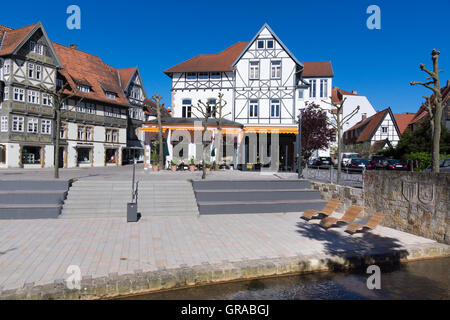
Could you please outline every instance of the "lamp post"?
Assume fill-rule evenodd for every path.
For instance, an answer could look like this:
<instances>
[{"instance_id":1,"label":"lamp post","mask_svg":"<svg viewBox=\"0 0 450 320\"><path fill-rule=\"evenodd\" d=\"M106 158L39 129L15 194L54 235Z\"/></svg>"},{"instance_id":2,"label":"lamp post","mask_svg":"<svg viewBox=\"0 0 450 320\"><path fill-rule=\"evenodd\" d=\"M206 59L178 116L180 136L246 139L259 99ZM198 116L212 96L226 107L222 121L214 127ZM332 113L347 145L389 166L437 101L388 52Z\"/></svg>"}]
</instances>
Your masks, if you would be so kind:
<instances>
[{"instance_id":1,"label":"lamp post","mask_svg":"<svg viewBox=\"0 0 450 320\"><path fill-rule=\"evenodd\" d=\"M298 155L297 159L298 173L298 179L301 179L302 177L302 168L301 164L302 160L302 148L301 137L302 139L301 132L302 115L302 111L303 110L299 109L298 132L297 137L297 149Z\"/></svg>"}]
</instances>

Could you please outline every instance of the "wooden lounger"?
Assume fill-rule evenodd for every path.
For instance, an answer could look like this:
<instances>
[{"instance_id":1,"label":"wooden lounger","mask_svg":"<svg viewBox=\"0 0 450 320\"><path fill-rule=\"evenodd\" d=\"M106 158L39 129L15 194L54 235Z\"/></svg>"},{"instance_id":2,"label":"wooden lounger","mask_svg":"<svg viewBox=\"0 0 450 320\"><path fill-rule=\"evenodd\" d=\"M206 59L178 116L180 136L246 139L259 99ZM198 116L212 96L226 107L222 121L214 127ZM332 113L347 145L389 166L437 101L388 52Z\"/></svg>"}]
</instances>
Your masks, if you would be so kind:
<instances>
[{"instance_id":1,"label":"wooden lounger","mask_svg":"<svg viewBox=\"0 0 450 320\"><path fill-rule=\"evenodd\" d=\"M337 208L337 207L344 201L331 199L322 210L317 210L309 209L311 210L306 210L301 217L302 218L306 220L308 220L312 219L316 216L321 215L328 216L334 212Z\"/></svg>"},{"instance_id":2,"label":"wooden lounger","mask_svg":"<svg viewBox=\"0 0 450 320\"><path fill-rule=\"evenodd\" d=\"M360 206L356 206L352 205L345 213L341 218L327 217L323 219L320 223L321 226L327 229L339 223L350 223L354 221L361 213L363 211L364 207Z\"/></svg>"},{"instance_id":3,"label":"wooden lounger","mask_svg":"<svg viewBox=\"0 0 450 320\"><path fill-rule=\"evenodd\" d=\"M371 229L371 230L375 229L378 225L384 218L387 215L380 213L375 213L364 225L356 223L353 223L348 226L345 231L352 234L356 233L359 229L363 228Z\"/></svg>"}]
</instances>

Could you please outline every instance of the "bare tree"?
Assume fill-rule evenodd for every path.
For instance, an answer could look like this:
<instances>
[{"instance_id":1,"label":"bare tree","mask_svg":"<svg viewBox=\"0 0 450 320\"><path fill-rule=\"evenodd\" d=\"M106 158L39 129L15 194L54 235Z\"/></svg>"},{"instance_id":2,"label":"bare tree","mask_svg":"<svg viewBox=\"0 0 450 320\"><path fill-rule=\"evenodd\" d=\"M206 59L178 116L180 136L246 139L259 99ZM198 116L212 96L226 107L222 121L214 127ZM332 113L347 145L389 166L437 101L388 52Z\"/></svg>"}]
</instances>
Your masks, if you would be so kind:
<instances>
[{"instance_id":1,"label":"bare tree","mask_svg":"<svg viewBox=\"0 0 450 320\"><path fill-rule=\"evenodd\" d=\"M162 127L161 112L161 108L163 108L165 104L166 103L160 103L161 99L162 101L162 95L161 97L158 93L150 98L155 102L156 106L157 117L158 125L158 133L159 153L158 159L160 170L164 169L164 151L163 138Z\"/></svg>"},{"instance_id":2,"label":"bare tree","mask_svg":"<svg viewBox=\"0 0 450 320\"><path fill-rule=\"evenodd\" d=\"M426 78L427 82L421 82L411 81L410 85L421 85L429 89L433 92L432 99L426 98L426 102L425 105L429 114L429 118L432 132L432 172L438 173L440 171L439 162L441 128L442 118L444 106L442 102L442 97L439 77L439 73L444 71L439 70L438 57L440 52L434 48L431 53L433 65L433 71L428 70L425 66L425 64L420 64L420 69L430 75Z\"/></svg>"},{"instance_id":3,"label":"bare tree","mask_svg":"<svg viewBox=\"0 0 450 320\"><path fill-rule=\"evenodd\" d=\"M217 158L221 159L222 155L222 144L223 138L222 133L223 119L232 113L230 112L224 115L224 108L227 104L227 103L223 98L224 94L219 92L218 97L218 101L215 106L215 109L213 113L213 116L216 120L218 124L217 126L218 130L218 134L216 140L216 154ZM217 161L216 160L215 170L218 170L219 165Z\"/></svg>"},{"instance_id":4,"label":"bare tree","mask_svg":"<svg viewBox=\"0 0 450 320\"><path fill-rule=\"evenodd\" d=\"M208 141L206 141L206 136L208 128L208 120L213 117L216 112L216 105L211 106L209 99L206 104L199 99L196 106L190 105L201 115L203 128L202 135L202 148L203 146L202 155L202 179L206 179L206 156Z\"/></svg>"},{"instance_id":5,"label":"bare tree","mask_svg":"<svg viewBox=\"0 0 450 320\"><path fill-rule=\"evenodd\" d=\"M76 92L72 90L68 93L63 92L70 86L66 82L61 88L54 91L49 89L41 84L40 87L43 92L52 98L52 102L54 109L56 126L55 131L54 159L54 178L59 180L59 158L60 140L61 118L61 108L65 101L75 96ZM73 108L75 108L84 98L80 97Z\"/></svg>"},{"instance_id":6,"label":"bare tree","mask_svg":"<svg viewBox=\"0 0 450 320\"><path fill-rule=\"evenodd\" d=\"M343 127L346 122L352 118L359 112L360 106L358 106L351 112L347 116L343 116L344 104L346 100L338 90L337 94L339 102L334 102L331 98L331 103L323 100L322 101L334 107L336 109L331 109L330 112L334 120L335 121L328 121L329 124L336 130L338 143L337 154L338 161L337 184L341 184L341 179L342 159L341 155L343 143L342 139L343 131Z\"/></svg>"}]
</instances>

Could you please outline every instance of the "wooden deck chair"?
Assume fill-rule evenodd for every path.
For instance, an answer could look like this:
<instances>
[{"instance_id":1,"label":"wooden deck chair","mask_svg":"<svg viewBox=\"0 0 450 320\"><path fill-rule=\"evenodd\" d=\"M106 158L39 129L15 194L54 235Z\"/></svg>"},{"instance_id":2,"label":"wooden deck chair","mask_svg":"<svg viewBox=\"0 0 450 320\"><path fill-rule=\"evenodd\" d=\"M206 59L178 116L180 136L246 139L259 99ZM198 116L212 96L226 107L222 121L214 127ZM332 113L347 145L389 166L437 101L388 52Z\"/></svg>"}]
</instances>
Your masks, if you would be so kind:
<instances>
[{"instance_id":1,"label":"wooden deck chair","mask_svg":"<svg viewBox=\"0 0 450 320\"><path fill-rule=\"evenodd\" d=\"M316 216L321 216L319 215L327 216L331 215L343 201L339 200L332 199L328 201L328 202L322 210L317 210L309 209L311 210L306 210L301 217L302 218L306 220L308 220L312 219Z\"/></svg>"},{"instance_id":2,"label":"wooden deck chair","mask_svg":"<svg viewBox=\"0 0 450 320\"><path fill-rule=\"evenodd\" d=\"M327 229L339 223L347 223L347 224L352 222L360 215L364 208L364 207L360 206L356 206L352 205L345 213L341 218L327 217L323 219L320 223L321 226Z\"/></svg>"},{"instance_id":3,"label":"wooden deck chair","mask_svg":"<svg viewBox=\"0 0 450 320\"><path fill-rule=\"evenodd\" d=\"M386 215L382 213L375 213L367 222L367 223L363 225L358 223L353 223L348 226L345 231L351 234L357 233L356 232L360 229L371 229L371 230L375 229L378 225L384 218Z\"/></svg>"}]
</instances>

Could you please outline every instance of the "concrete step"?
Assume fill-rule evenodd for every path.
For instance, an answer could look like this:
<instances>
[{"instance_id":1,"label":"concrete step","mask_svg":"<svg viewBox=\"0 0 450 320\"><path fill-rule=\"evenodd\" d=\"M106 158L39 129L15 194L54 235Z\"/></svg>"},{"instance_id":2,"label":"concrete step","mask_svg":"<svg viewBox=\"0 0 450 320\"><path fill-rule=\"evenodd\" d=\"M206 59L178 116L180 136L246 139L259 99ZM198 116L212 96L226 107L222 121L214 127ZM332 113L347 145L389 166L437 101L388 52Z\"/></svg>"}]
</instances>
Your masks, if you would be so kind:
<instances>
[{"instance_id":1,"label":"concrete step","mask_svg":"<svg viewBox=\"0 0 450 320\"><path fill-rule=\"evenodd\" d=\"M292 212L303 212L309 209L321 210L327 202L320 200L306 200L293 203L280 203L276 202L254 203L224 204L199 204L199 213L203 215L214 214L248 214L269 213Z\"/></svg>"},{"instance_id":2,"label":"concrete step","mask_svg":"<svg viewBox=\"0 0 450 320\"><path fill-rule=\"evenodd\" d=\"M224 181L220 181L209 180L205 181L193 181L192 184L195 191L202 190L212 190L216 189L220 190L247 189L254 190L269 189L276 189L280 190L287 189L310 189L310 182L307 180L244 180Z\"/></svg>"},{"instance_id":3,"label":"concrete step","mask_svg":"<svg viewBox=\"0 0 450 320\"><path fill-rule=\"evenodd\" d=\"M318 191L307 190L297 191L287 191L277 190L279 191L265 192L254 191L246 192L196 192L196 198L198 202L207 201L228 201L232 202L241 201L268 201L272 200L276 201L289 200L299 200L316 199L320 199L321 195Z\"/></svg>"},{"instance_id":4,"label":"concrete step","mask_svg":"<svg viewBox=\"0 0 450 320\"><path fill-rule=\"evenodd\" d=\"M42 205L34 204L0 204L0 219L44 219L57 218L60 214L62 206L60 205L40 204Z\"/></svg>"},{"instance_id":5,"label":"concrete step","mask_svg":"<svg viewBox=\"0 0 450 320\"><path fill-rule=\"evenodd\" d=\"M63 203L67 193L67 191L61 190L39 191L35 191L20 190L16 191L0 191L0 204L61 204Z\"/></svg>"},{"instance_id":6,"label":"concrete step","mask_svg":"<svg viewBox=\"0 0 450 320\"><path fill-rule=\"evenodd\" d=\"M69 181L59 180L17 180L19 181L11 180L0 180L0 191L6 191L29 190L67 190L69 186Z\"/></svg>"}]
</instances>

